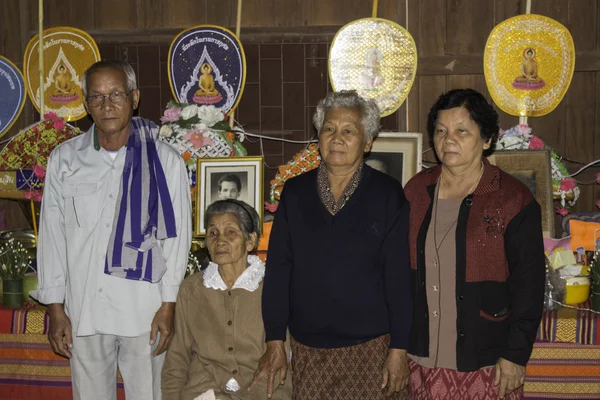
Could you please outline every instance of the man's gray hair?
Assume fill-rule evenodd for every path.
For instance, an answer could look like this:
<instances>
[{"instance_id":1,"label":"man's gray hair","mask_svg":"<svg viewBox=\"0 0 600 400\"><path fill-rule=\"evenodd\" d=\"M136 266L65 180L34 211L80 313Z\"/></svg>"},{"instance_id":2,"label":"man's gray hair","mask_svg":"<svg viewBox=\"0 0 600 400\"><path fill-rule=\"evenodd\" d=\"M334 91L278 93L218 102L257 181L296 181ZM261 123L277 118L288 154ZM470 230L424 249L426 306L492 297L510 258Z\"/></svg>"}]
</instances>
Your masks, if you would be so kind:
<instances>
[{"instance_id":1,"label":"man's gray hair","mask_svg":"<svg viewBox=\"0 0 600 400\"><path fill-rule=\"evenodd\" d=\"M242 231L247 241L251 233L256 233L256 242L253 251L257 248L260 235L260 219L256 210L245 202L233 199L214 201L205 211L204 220L204 226L208 228L209 221L212 216L228 213L236 215L241 225Z\"/></svg>"},{"instance_id":2,"label":"man's gray hair","mask_svg":"<svg viewBox=\"0 0 600 400\"><path fill-rule=\"evenodd\" d=\"M337 92L329 92L326 97L319 102L313 118L313 122L319 134L323 125L326 113L333 108L344 108L359 111L362 117L362 123L366 140L375 138L380 130L380 111L375 101L362 98L355 90L344 90Z\"/></svg>"},{"instance_id":3,"label":"man's gray hair","mask_svg":"<svg viewBox=\"0 0 600 400\"><path fill-rule=\"evenodd\" d=\"M86 70L82 78L82 88L84 97L87 97L88 92L88 88L87 86L90 75L102 69L111 69L121 71L126 75L127 82L127 91L130 92L137 89L137 83L135 71L133 69L127 62L116 60L103 60L95 63Z\"/></svg>"}]
</instances>

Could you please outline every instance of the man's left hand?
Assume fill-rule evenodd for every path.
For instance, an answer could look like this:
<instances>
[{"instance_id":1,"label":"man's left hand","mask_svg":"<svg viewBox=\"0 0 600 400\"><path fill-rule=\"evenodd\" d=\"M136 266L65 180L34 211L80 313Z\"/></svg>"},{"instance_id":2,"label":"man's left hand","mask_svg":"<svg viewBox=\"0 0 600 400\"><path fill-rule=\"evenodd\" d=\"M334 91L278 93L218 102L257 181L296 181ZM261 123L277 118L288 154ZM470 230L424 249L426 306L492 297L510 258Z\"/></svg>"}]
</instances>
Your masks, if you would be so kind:
<instances>
[{"instance_id":1,"label":"man's left hand","mask_svg":"<svg viewBox=\"0 0 600 400\"><path fill-rule=\"evenodd\" d=\"M499 386L499 398L502 399L523 385L525 380L525 367L511 362L502 358L497 361L495 368L495 374L494 385Z\"/></svg>"},{"instance_id":2,"label":"man's left hand","mask_svg":"<svg viewBox=\"0 0 600 400\"><path fill-rule=\"evenodd\" d=\"M409 369L406 350L398 349L389 349L389 351L383 367L383 379L381 389L383 391L387 385L386 397L405 389L409 381Z\"/></svg>"},{"instance_id":3,"label":"man's left hand","mask_svg":"<svg viewBox=\"0 0 600 400\"><path fill-rule=\"evenodd\" d=\"M156 313L151 324L150 345L154 345L157 336L157 332L160 332L159 341L158 345L154 351L152 356L157 356L166 351L167 350L174 335L174 320L175 302L164 302Z\"/></svg>"}]
</instances>

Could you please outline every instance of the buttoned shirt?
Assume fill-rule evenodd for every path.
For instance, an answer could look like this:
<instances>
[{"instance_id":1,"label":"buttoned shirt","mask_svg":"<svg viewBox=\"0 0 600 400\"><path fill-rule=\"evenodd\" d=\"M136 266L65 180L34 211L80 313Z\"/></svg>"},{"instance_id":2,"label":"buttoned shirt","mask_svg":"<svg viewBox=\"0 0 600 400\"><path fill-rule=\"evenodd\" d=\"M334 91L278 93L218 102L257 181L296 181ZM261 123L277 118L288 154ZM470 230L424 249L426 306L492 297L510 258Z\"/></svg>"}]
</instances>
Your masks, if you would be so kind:
<instances>
[{"instance_id":1,"label":"buttoned shirt","mask_svg":"<svg viewBox=\"0 0 600 400\"><path fill-rule=\"evenodd\" d=\"M191 204L187 174L183 161L177 152L167 144L157 141L156 147L166 178L176 220L177 236L159 241L168 268L159 283L131 280L105 274L104 269L108 243L116 213L116 206L126 154L126 146L121 148L114 159L108 152L99 146L92 126L89 131L62 144L54 150L48 160L40 218L40 227L37 256L39 289L30 294L44 304L63 303L75 335L110 334L124 336L138 336L150 331L152 319L162 302L175 302L180 284L184 277L191 240Z\"/></svg>"}]
</instances>

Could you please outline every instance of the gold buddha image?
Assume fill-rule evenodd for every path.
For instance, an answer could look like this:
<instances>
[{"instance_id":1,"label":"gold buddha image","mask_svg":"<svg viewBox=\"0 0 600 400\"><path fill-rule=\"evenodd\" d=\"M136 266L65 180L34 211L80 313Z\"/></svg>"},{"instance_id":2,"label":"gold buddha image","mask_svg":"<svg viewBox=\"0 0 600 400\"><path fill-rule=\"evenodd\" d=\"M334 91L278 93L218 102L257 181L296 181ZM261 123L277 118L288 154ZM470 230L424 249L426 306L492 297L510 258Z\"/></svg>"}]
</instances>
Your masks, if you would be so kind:
<instances>
[{"instance_id":1,"label":"gold buddha image","mask_svg":"<svg viewBox=\"0 0 600 400\"><path fill-rule=\"evenodd\" d=\"M520 65L520 71L521 75L515 78L512 84L513 87L517 89L528 90L535 90L543 88L546 84L538 74L538 65L535 59L536 51L532 48L526 48L523 53L523 60Z\"/></svg>"},{"instance_id":2,"label":"gold buddha image","mask_svg":"<svg viewBox=\"0 0 600 400\"><path fill-rule=\"evenodd\" d=\"M194 93L193 101L198 104L213 104L217 103L222 100L222 96L216 88L214 78L212 74L212 67L207 63L203 63L200 68L201 73L198 84L200 88Z\"/></svg>"},{"instance_id":3,"label":"gold buddha image","mask_svg":"<svg viewBox=\"0 0 600 400\"><path fill-rule=\"evenodd\" d=\"M53 102L62 104L69 103L78 99L77 89L72 79L72 75L66 66L61 63L56 70L54 77L54 89L49 99Z\"/></svg>"}]
</instances>

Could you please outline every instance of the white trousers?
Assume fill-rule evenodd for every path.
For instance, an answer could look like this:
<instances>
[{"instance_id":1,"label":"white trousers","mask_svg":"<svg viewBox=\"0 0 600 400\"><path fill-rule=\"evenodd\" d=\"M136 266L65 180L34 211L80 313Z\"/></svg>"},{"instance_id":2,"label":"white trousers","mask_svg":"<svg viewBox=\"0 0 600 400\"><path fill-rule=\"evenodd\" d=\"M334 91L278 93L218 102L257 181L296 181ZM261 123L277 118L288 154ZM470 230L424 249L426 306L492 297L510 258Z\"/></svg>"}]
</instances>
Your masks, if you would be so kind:
<instances>
[{"instance_id":1,"label":"white trousers","mask_svg":"<svg viewBox=\"0 0 600 400\"><path fill-rule=\"evenodd\" d=\"M125 393L127 400L161 400L161 372L165 357L165 353L153 358L152 353L159 342L158 338L153 346L149 345L150 332L139 337L128 337L100 334L83 337L74 337L73 342L72 357L70 361L74 400L116 400L117 366L123 378Z\"/></svg>"}]
</instances>

